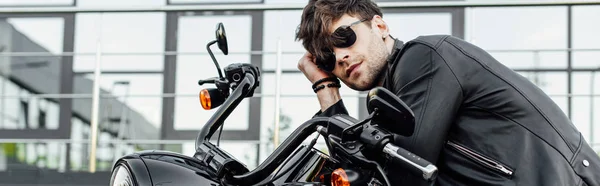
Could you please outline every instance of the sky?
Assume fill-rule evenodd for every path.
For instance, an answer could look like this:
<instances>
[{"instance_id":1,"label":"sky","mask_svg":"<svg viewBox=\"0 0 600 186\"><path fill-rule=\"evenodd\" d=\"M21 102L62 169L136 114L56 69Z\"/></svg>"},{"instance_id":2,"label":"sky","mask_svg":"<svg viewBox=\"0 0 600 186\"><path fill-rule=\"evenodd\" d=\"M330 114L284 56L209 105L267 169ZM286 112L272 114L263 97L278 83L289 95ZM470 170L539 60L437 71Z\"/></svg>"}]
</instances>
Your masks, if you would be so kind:
<instances>
[{"instance_id":1,"label":"sky","mask_svg":"<svg viewBox=\"0 0 600 186\"><path fill-rule=\"evenodd\" d=\"M511 49L535 50L540 49L567 49L567 7L517 7L513 8L470 8L465 11L465 39L491 52L493 56L511 68L566 68L567 54L561 51L541 52L506 53L493 51ZM160 52L164 51L165 13L113 13L107 14L87 13L76 15L75 36L75 52L95 52L97 48L97 39L101 38L101 52ZM249 63L250 55L241 53L250 52L252 17L244 15L228 16L205 15L201 16L180 16L178 31L178 52L204 53L206 43L214 39L215 23L224 22L228 38L230 55L225 56L214 46L213 51L222 68L231 63ZM211 60L207 54L178 55L176 93L186 95L176 99L174 120L176 129L199 129L213 112L202 110L195 95L203 88L196 84L197 80L217 76ZM275 52L280 38L282 51L287 52L281 58L281 65L283 70L296 70L296 64L303 51L302 45L294 40L294 32L299 22L300 11L267 11L264 16L263 51ZM451 13L384 14L384 19L389 25L393 36L407 41L420 35L439 34L451 34L452 17ZM318 103L310 88L310 83L299 73L284 75L281 80L282 99L281 104L282 114L291 117L293 128L311 117L318 109ZM9 22L18 30L56 55L62 51L62 30L65 22L59 18L9 18ZM573 7L573 49L600 49L600 22L595 18L600 17L600 6ZM130 81L129 94L134 95L157 95L162 93L162 74L147 74L143 75L102 75L101 84L103 89L112 91L115 95L124 95L127 91L126 87L112 87L113 82L125 80ZM590 123L592 118L595 122L594 133L600 135L600 118L593 118L600 111L600 97L596 97L592 103L590 97L573 97L573 121L588 141L591 136ZM145 56L103 56L102 61L102 70L163 70L163 55ZM566 72L539 74L540 87L554 99L561 108L566 109L566 91L567 85ZM143 115L155 126L161 125L161 98L139 97L127 99L127 104ZM163 6L165 0L81 0L77 3L79 7L133 6ZM574 73L573 90L574 94L600 94L600 74L593 77L590 73ZM573 68L600 68L600 52L573 52ZM248 101L244 101L226 122L225 129L246 129L248 125ZM261 103L261 130L264 135L268 126L273 126L275 103L274 97L264 97ZM358 117L358 105L357 93L343 86L342 94L351 116ZM95 64L95 56L75 56L74 71L92 71ZM263 94L274 95L276 86L274 74L264 74L260 87ZM40 0L34 1L12 0L0 0L0 6L16 3L46 3L69 4L69 0ZM276 55L268 54L263 57L263 69L274 70L278 61ZM253 149L246 144L229 146L233 154L244 154ZM265 0L270 4L307 2L296 0ZM170 0L174 3L209 2L206 0ZM194 150L187 143L186 154ZM597 105L592 114L590 103ZM304 95L300 99L289 95ZM522 73L532 78L534 74ZM594 142L600 142L599 136Z\"/></svg>"}]
</instances>

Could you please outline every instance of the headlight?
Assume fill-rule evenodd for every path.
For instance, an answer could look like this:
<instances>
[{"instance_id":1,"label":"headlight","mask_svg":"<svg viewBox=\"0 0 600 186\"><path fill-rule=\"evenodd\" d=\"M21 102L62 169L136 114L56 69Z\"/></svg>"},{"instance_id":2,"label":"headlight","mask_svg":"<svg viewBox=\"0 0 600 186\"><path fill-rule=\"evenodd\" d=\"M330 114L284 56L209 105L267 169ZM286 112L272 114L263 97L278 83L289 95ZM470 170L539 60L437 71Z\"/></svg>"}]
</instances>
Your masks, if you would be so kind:
<instances>
[{"instance_id":1,"label":"headlight","mask_svg":"<svg viewBox=\"0 0 600 186\"><path fill-rule=\"evenodd\" d=\"M115 170L112 175L111 178L110 186L134 186L133 178L132 178L131 174L128 169L124 166L123 165L119 165Z\"/></svg>"}]
</instances>

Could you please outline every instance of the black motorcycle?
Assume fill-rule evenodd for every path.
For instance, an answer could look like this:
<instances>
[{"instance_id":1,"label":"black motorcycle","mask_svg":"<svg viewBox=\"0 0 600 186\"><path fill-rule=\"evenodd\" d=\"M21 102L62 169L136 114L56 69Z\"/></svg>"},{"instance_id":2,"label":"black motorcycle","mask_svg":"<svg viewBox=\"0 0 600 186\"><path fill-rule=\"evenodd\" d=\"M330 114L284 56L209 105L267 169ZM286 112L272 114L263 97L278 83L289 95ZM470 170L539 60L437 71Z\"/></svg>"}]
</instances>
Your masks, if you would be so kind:
<instances>
[{"instance_id":1,"label":"black motorcycle","mask_svg":"<svg viewBox=\"0 0 600 186\"><path fill-rule=\"evenodd\" d=\"M219 77L199 81L199 85L208 84L215 84L216 88L204 89L199 93L200 102L205 110L220 107L199 132L195 145L196 151L192 157L172 152L153 150L139 152L121 157L113 166L110 186L138 186L153 185L157 186L178 185L208 185L212 186L223 185L291 185L315 186L327 185L336 186L361 185L391 185L380 164L397 164L428 181L434 180L437 174L437 169L434 165L410 152L393 144L393 134L408 136L412 135L414 127L414 115L410 108L391 92L381 87L374 88L368 92L367 103L369 115L366 119L360 121L347 115L337 115L330 117L315 117L305 122L294 131L265 161L252 171L248 170L245 165L209 141L212 136L223 124L225 120L242 100L253 95L254 91L259 85L260 73L258 68L250 64L232 64L224 68L224 76L209 46L217 43L220 50L227 56L228 49L225 31L223 25L219 23L216 30L216 40L209 43L207 49L219 73ZM323 136L330 155L313 148L319 136ZM319 134L306 145L301 144L315 132Z\"/></svg>"}]
</instances>

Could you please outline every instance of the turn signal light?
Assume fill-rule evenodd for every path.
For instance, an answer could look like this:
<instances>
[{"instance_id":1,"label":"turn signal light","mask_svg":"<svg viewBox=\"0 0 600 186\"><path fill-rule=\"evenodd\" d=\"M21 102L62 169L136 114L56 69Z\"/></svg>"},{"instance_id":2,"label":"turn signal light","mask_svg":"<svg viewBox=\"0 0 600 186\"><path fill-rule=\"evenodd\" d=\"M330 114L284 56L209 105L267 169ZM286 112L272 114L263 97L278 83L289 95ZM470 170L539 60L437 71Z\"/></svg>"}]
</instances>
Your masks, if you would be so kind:
<instances>
[{"instance_id":1,"label":"turn signal light","mask_svg":"<svg viewBox=\"0 0 600 186\"><path fill-rule=\"evenodd\" d=\"M225 99L225 97L220 93L218 89L214 88L209 88L211 89L204 89L200 91L199 96L200 102L203 108L203 109L208 110L215 108L219 106L224 103Z\"/></svg>"},{"instance_id":2,"label":"turn signal light","mask_svg":"<svg viewBox=\"0 0 600 186\"><path fill-rule=\"evenodd\" d=\"M331 176L331 185L334 186L350 186L350 181L349 183L348 177L344 169L340 168L339 168L334 171L333 172Z\"/></svg>"},{"instance_id":3,"label":"turn signal light","mask_svg":"<svg viewBox=\"0 0 600 186\"><path fill-rule=\"evenodd\" d=\"M201 89L199 96L200 102L204 110L210 110L212 105L211 102L211 97L209 91L207 89L203 89L202 91Z\"/></svg>"}]
</instances>

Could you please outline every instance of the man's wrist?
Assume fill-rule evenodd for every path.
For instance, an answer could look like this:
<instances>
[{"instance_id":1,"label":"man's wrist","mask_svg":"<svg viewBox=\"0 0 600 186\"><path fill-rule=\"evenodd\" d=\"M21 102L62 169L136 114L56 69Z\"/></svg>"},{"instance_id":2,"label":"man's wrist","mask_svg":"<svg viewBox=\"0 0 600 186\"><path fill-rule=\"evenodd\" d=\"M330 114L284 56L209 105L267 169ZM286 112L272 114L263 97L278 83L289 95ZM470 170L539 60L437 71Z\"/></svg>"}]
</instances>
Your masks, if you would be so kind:
<instances>
[{"instance_id":1,"label":"man's wrist","mask_svg":"<svg viewBox=\"0 0 600 186\"><path fill-rule=\"evenodd\" d=\"M322 112L328 108L332 105L336 103L340 100L341 100L341 97L339 93L339 88L337 87L327 87L323 89L316 92L321 108ZM326 81L324 84L327 83Z\"/></svg>"}]
</instances>

